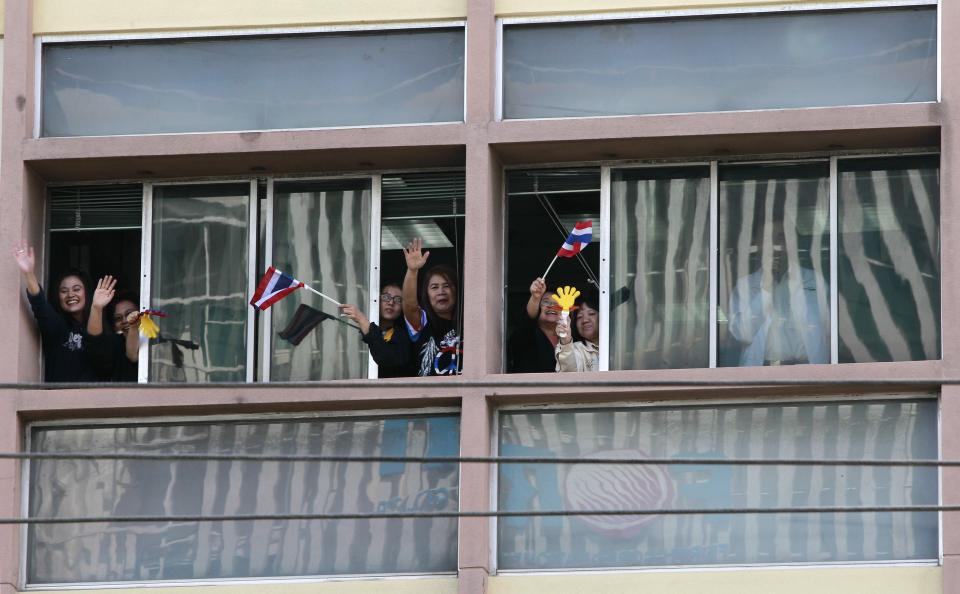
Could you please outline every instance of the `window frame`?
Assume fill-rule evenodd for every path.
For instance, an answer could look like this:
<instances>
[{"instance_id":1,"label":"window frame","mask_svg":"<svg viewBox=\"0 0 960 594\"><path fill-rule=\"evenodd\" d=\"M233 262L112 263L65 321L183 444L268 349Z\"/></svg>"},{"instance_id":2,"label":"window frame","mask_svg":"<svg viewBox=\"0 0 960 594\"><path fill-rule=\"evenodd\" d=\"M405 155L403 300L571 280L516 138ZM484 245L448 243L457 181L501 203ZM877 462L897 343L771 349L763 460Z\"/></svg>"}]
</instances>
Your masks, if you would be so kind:
<instances>
[{"instance_id":1,"label":"window frame","mask_svg":"<svg viewBox=\"0 0 960 594\"><path fill-rule=\"evenodd\" d=\"M371 184L370 226L368 239L370 252L370 259L367 279L369 284L367 311L368 318L371 323L379 323L380 246L381 236L381 187L382 173L370 174L341 175L329 176L266 176L266 209L263 258L265 269L273 265L274 214L275 188L276 182L294 181L328 181L368 179ZM258 329L261 333L263 354L260 363L259 378L248 378L247 382L270 383L272 366L272 307L262 311ZM368 353L367 379L378 379L377 365ZM253 277L253 285L250 290L250 295L254 292L259 272L255 271ZM257 345L253 344L252 352L257 350ZM250 311L255 313L255 308L251 307Z\"/></svg>"},{"instance_id":2,"label":"window frame","mask_svg":"<svg viewBox=\"0 0 960 594\"><path fill-rule=\"evenodd\" d=\"M166 31L121 32L78 34L42 34L34 37L34 109L32 127L32 138L41 140L47 138L101 138L167 136L209 134L240 134L254 132L284 132L308 130L350 129L363 128L386 128L402 126L420 126L454 124L462 124L466 117L467 91L467 76L464 76L463 87L464 93L463 116L460 121L332 126L300 128L279 128L211 131L199 132L195 131L131 134L88 135L72 137L42 136L43 92L43 48L49 45L90 42L171 41L190 39L219 39L288 36L292 37L312 34L391 31L415 32L419 30L440 29L462 29L464 33L464 49L466 53L466 19L446 19L433 21L391 22L290 27L267 27Z\"/></svg>"},{"instance_id":3,"label":"window frame","mask_svg":"<svg viewBox=\"0 0 960 594\"><path fill-rule=\"evenodd\" d=\"M745 406L754 405L785 406L816 403L841 405L848 403L917 400L932 400L936 402L936 425L938 452L941 448L943 431L942 391L938 387L930 391L901 391L882 393L853 393L837 392L815 395L794 395L777 402L765 396L742 397L724 397L706 400L687 397L666 401L617 401L599 402L583 400L575 402L547 403L545 399L526 404L506 404L496 407L492 418L489 444L491 455L499 455L501 418L502 413L525 412L550 412L574 410L593 411L657 408L685 409L708 406ZM636 566L540 569L535 568L515 569L500 569L498 563L499 545L499 518L490 517L490 541L489 560L491 572L506 575L563 575L580 572L655 571L670 570L696 572L757 568L769 569L807 567L844 567L853 568L873 566L904 567L925 567L942 566L944 558L943 536L944 526L944 512L936 512L938 529L937 558L933 559L818 563L812 562L795 563L687 565L679 566ZM501 511L499 496L499 467L492 465L489 469L491 511ZM943 467L937 470L937 506L943 506Z\"/></svg>"},{"instance_id":4,"label":"window frame","mask_svg":"<svg viewBox=\"0 0 960 594\"><path fill-rule=\"evenodd\" d=\"M610 257L612 244L611 221L611 171L619 170L654 169L663 167L710 166L710 204L709 223L710 227L709 322L709 365L700 369L717 369L719 339L717 329L719 289L719 170L722 165L796 164L806 162L829 163L828 187L829 191L830 299L830 365L839 365L839 330L838 326L839 286L837 279L838 261L839 203L839 161L907 157L940 156L941 152L933 148L809 154L757 156L742 156L720 159L655 159L620 161L581 162L520 165L504 167L504 171L523 170L547 170L558 167L591 166L600 168L600 273L600 338L599 372L610 371ZM501 191L504 198L502 211L504 219L503 243L504 247L501 274L505 288L508 253L509 222L507 215L509 196L505 180ZM503 310L501 323L506 329L509 311ZM616 371L645 372L669 370L624 369ZM506 360L506 336L501 347L502 358ZM942 298L938 318L942 321L944 304ZM917 361L891 361L886 364L914 363ZM940 341L941 359L943 350L943 332ZM748 369L737 367L730 369Z\"/></svg>"},{"instance_id":5,"label":"window frame","mask_svg":"<svg viewBox=\"0 0 960 594\"><path fill-rule=\"evenodd\" d=\"M23 452L30 452L32 448L32 434L34 429L51 428L70 428L109 425L148 425L240 422L274 422L324 419L386 417L423 417L433 415L456 415L459 424L462 419L462 408L455 406L427 406L422 408L329 410L318 413L220 414L204 416L196 415L166 415L154 417L125 417L85 419L62 419L27 422L23 428ZM21 591L86 590L108 588L142 588L192 586L236 586L240 584L273 584L310 583L362 579L366 580L390 577L400 577L409 579L447 577L457 573L397 573L289 576L246 578L221 578L182 580L124 581L47 584L32 584L28 581L27 566L30 551L29 526L23 523L19 527L19 543L20 559L18 570L18 583ZM20 517L29 517L30 499L31 459L25 459L20 475ZM170 384L170 390L181 384Z\"/></svg>"},{"instance_id":6,"label":"window frame","mask_svg":"<svg viewBox=\"0 0 960 594\"><path fill-rule=\"evenodd\" d=\"M942 102L942 17L941 0L822 0L801 4L784 2L779 4L752 6L724 6L604 12L598 13L500 17L496 19L496 42L494 76L494 121L532 121L571 120L607 118L675 115L667 114L598 115L592 116L527 118L503 118L504 97L503 72L504 67L503 38L504 28L512 25L589 23L625 21L640 21L654 19L671 19L678 20L691 17L736 16L750 17L765 14L846 11L894 8L935 7L937 36L936 59L936 103ZM756 110L732 110L721 112L691 112L696 113L742 113ZM821 107L803 107L799 108L770 108L770 110L787 109L824 109ZM894 103L885 105L904 105ZM921 104L930 102L916 102Z\"/></svg>"}]
</instances>

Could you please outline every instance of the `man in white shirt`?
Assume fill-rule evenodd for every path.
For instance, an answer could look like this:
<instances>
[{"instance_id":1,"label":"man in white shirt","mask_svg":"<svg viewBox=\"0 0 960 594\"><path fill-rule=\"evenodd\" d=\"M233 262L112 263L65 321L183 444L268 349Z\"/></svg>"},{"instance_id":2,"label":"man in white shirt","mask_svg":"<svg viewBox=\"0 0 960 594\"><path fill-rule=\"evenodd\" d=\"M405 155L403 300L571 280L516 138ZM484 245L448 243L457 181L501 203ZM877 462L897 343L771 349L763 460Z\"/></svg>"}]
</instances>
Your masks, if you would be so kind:
<instances>
[{"instance_id":1,"label":"man in white shirt","mask_svg":"<svg viewBox=\"0 0 960 594\"><path fill-rule=\"evenodd\" d=\"M828 290L826 283L814 270L801 266L795 255L790 259L782 223L775 223L771 231L771 242L764 254L760 269L739 279L730 295L728 318L728 329L733 338L744 345L739 360L739 366L784 365L804 363L830 363Z\"/></svg>"}]
</instances>

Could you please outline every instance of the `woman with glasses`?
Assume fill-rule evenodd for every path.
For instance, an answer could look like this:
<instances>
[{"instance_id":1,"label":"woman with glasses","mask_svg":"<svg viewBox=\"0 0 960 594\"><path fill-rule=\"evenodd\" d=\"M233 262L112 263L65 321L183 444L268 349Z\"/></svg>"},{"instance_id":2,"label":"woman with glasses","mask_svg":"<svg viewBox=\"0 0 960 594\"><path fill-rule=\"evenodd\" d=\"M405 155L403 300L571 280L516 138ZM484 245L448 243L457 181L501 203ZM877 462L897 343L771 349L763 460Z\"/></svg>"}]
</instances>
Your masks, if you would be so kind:
<instances>
[{"instance_id":1,"label":"woman with glasses","mask_svg":"<svg viewBox=\"0 0 960 594\"><path fill-rule=\"evenodd\" d=\"M408 334L403 327L401 318L403 301L401 287L396 284L387 284L382 288L379 300L379 314L380 324L372 323L357 306L349 304L341 306L342 313L354 321L359 325L363 341L368 345L371 355L378 366L379 378L402 377L413 375L411 367L412 347Z\"/></svg>"}]
</instances>

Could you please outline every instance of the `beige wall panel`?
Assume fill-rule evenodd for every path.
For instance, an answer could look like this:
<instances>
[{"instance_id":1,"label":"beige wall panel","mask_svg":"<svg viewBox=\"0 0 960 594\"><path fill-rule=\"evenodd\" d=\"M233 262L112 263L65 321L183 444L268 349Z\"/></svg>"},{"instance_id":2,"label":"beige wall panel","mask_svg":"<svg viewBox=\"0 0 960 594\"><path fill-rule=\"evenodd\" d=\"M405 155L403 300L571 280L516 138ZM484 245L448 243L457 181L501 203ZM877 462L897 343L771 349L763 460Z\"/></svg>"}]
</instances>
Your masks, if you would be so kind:
<instances>
[{"instance_id":1,"label":"beige wall panel","mask_svg":"<svg viewBox=\"0 0 960 594\"><path fill-rule=\"evenodd\" d=\"M146 591L150 594L381 594L386 591L392 594L457 594L457 579L452 576L441 578L401 578L366 580L336 580L308 583L279 583L243 584L216 586L208 585L167 587L133 588L83 589L84 594L140 594ZM45 590L31 590L31 593L48 592Z\"/></svg>"},{"instance_id":2,"label":"beige wall panel","mask_svg":"<svg viewBox=\"0 0 960 594\"><path fill-rule=\"evenodd\" d=\"M496 14L502 17L515 16L552 15L617 11L635 11L733 7L747 7L754 6L820 4L850 0L793 0L789 2L770 0L496 0Z\"/></svg>"},{"instance_id":3,"label":"beige wall panel","mask_svg":"<svg viewBox=\"0 0 960 594\"><path fill-rule=\"evenodd\" d=\"M275 0L271 2L259 0L84 0L35 0L34 19L34 34L45 34L180 30L231 28L282 27L375 22L418 21L446 19L463 19L466 15L466 0Z\"/></svg>"},{"instance_id":4,"label":"beige wall panel","mask_svg":"<svg viewBox=\"0 0 960 594\"><path fill-rule=\"evenodd\" d=\"M638 592L645 594L751 594L942 594L942 571L940 567L925 567L819 568L808 568L792 570L764 569L644 572L547 575L500 575L489 578L487 594L531 594L547 592L551 594L624 594Z\"/></svg>"}]
</instances>

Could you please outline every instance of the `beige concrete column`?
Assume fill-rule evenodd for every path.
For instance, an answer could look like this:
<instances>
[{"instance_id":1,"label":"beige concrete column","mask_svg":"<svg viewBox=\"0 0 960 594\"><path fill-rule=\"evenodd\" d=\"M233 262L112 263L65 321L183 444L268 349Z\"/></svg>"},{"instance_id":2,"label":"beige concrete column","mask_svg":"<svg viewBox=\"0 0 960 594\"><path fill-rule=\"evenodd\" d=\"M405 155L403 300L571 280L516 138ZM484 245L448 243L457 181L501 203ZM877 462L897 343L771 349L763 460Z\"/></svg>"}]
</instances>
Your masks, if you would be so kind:
<instances>
[{"instance_id":1,"label":"beige concrete column","mask_svg":"<svg viewBox=\"0 0 960 594\"><path fill-rule=\"evenodd\" d=\"M960 257L960 3L947 1L940 4L942 24L941 53L941 218L941 236L942 330L943 360L946 373L954 377L960 376L960 308L956 307L960 300L960 277L954 264Z\"/></svg>"},{"instance_id":2,"label":"beige concrete column","mask_svg":"<svg viewBox=\"0 0 960 594\"><path fill-rule=\"evenodd\" d=\"M487 518L460 518L458 525L458 594L484 594L490 569L491 543L491 527L493 523ZM492 411L484 394L478 390L471 390L463 395L461 418L461 456L489 456L491 452L491 427ZM459 497L460 509L464 511L484 511L490 509L490 487L491 467L487 464L461 464Z\"/></svg>"},{"instance_id":3,"label":"beige concrete column","mask_svg":"<svg viewBox=\"0 0 960 594\"><path fill-rule=\"evenodd\" d=\"M0 308L0 326L3 330L3 355L0 359L0 382L33 381L39 378L39 345L36 331L23 294L19 272L10 253L12 246L23 238L38 248L38 272L43 259L43 184L25 168L22 156L22 142L31 135L34 109L34 51L32 29L32 0L7 0L4 7L5 29L3 62L2 117L2 139L0 143L0 301L7 306Z\"/></svg>"},{"instance_id":4,"label":"beige concrete column","mask_svg":"<svg viewBox=\"0 0 960 594\"><path fill-rule=\"evenodd\" d=\"M953 378L960 376L960 309L956 306L960 301L960 275L954 263L960 258L960 158L960 34L960 2L948 1L940 3L941 19L941 110L941 229L942 335L944 375ZM943 386L941 398L941 454L944 459L960 459L960 386ZM960 592L960 512L943 513L942 536L944 561L943 592ZM943 469L941 490L943 505L960 505L960 469Z\"/></svg>"},{"instance_id":5,"label":"beige concrete column","mask_svg":"<svg viewBox=\"0 0 960 594\"><path fill-rule=\"evenodd\" d=\"M468 4L467 34L466 113L467 129L466 152L466 227L464 257L464 328L465 342L464 375L475 378L501 371L503 300L502 279L503 248L500 170L500 164L490 149L487 137L489 124L494 116L494 93L496 38L493 0L471 0Z\"/></svg>"},{"instance_id":6,"label":"beige concrete column","mask_svg":"<svg viewBox=\"0 0 960 594\"><path fill-rule=\"evenodd\" d=\"M14 525L0 526L0 587L5 592L16 591L19 578L20 556L20 526ZM20 462L13 460L0 460L0 517L14 517L20 515ZM16 394L11 391L0 391L0 417L3 421L3 431L0 431L0 452L20 451L21 435L16 410Z\"/></svg>"}]
</instances>

